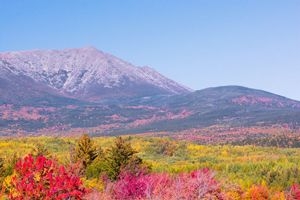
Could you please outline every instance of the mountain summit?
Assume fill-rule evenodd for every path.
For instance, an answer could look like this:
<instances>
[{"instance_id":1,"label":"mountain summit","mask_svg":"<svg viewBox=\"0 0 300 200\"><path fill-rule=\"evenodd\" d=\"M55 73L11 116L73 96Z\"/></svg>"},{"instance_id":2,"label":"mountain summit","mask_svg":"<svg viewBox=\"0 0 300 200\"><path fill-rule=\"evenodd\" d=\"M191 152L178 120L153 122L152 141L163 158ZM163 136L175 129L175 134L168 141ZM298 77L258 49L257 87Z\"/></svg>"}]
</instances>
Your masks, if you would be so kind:
<instances>
[{"instance_id":1,"label":"mountain summit","mask_svg":"<svg viewBox=\"0 0 300 200\"><path fill-rule=\"evenodd\" d=\"M141 133L146 132L169 131L175 132L197 130L208 127L228 127L281 126L293 128L300 128L300 102L267 92L238 86L226 86L193 91L165 77L149 67L138 67L120 59L91 47L86 48L57 50L41 50L0 53L0 135L30 134L51 133L55 134L87 131L95 135L106 134Z\"/></svg>"},{"instance_id":2,"label":"mountain summit","mask_svg":"<svg viewBox=\"0 0 300 200\"><path fill-rule=\"evenodd\" d=\"M6 86L16 87L20 87L20 91L24 91L24 80L26 85L30 85L31 89L41 91L48 93L62 95L78 99L94 101L112 97L138 97L168 94L182 94L190 92L191 90L165 77L149 67L137 67L116 57L98 50L92 46L84 48L59 50L40 50L0 53L0 83L0 91L4 91Z\"/></svg>"}]
</instances>

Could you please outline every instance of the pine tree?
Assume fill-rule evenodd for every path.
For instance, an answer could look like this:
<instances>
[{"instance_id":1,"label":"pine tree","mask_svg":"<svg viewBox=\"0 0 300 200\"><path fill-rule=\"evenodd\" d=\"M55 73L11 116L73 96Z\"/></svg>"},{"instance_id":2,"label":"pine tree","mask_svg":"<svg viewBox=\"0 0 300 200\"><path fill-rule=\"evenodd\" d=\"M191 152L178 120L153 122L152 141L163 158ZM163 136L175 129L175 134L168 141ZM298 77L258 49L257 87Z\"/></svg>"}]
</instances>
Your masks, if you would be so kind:
<instances>
[{"instance_id":1,"label":"pine tree","mask_svg":"<svg viewBox=\"0 0 300 200\"><path fill-rule=\"evenodd\" d=\"M102 151L97 149L90 137L86 134L83 134L79 139L76 145L74 153L73 158L72 158L74 162L81 162L85 170L87 166L91 164L94 159L98 156L98 152Z\"/></svg>"},{"instance_id":2,"label":"pine tree","mask_svg":"<svg viewBox=\"0 0 300 200\"><path fill-rule=\"evenodd\" d=\"M5 171L4 160L3 158L0 158L0 179L4 177L5 175L6 169Z\"/></svg>"},{"instance_id":3,"label":"pine tree","mask_svg":"<svg viewBox=\"0 0 300 200\"><path fill-rule=\"evenodd\" d=\"M48 156L49 154L49 153L46 147L45 146L45 145L39 143L37 144L36 144L32 152L32 154L36 157L44 155L42 156Z\"/></svg>"},{"instance_id":4,"label":"pine tree","mask_svg":"<svg viewBox=\"0 0 300 200\"><path fill-rule=\"evenodd\" d=\"M135 154L137 153L131 146L131 144L127 141L126 141L121 137L117 137L115 140L114 144L108 151L108 153L106 159L107 162L109 167L108 171L108 175L112 180L116 180L118 177L120 173L122 168L126 168L128 165L132 165L133 163L137 166L142 164L142 159L138 158ZM131 169L134 166L130 166Z\"/></svg>"}]
</instances>

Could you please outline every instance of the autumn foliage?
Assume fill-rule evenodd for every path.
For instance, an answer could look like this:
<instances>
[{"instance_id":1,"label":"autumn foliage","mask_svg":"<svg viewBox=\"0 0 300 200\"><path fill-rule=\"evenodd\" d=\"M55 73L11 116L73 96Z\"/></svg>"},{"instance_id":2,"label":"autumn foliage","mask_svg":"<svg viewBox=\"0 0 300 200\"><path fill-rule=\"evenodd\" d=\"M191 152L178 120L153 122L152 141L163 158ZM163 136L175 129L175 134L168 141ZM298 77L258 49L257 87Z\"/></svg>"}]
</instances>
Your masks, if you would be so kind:
<instances>
[{"instance_id":1,"label":"autumn foliage","mask_svg":"<svg viewBox=\"0 0 300 200\"><path fill-rule=\"evenodd\" d=\"M69 199L80 199L86 194L86 189L82 185L80 178L76 176L70 171L66 170L66 168L58 165L54 160L48 159L43 156L39 156L35 158L29 155L22 159L16 163L14 175L12 177L10 182L7 186L8 195L9 199L15 200L30 199L58 200Z\"/></svg>"},{"instance_id":2,"label":"autumn foliage","mask_svg":"<svg viewBox=\"0 0 300 200\"><path fill-rule=\"evenodd\" d=\"M214 175L211 171L207 169L202 170L197 170L190 173L183 173L173 176L169 174L163 173L159 174L159 173L144 174L144 173L137 174L133 174L128 171L121 173L118 180L114 183L108 186L111 190L105 190L108 194L105 196L111 196L107 199L128 200L155 199L167 199L171 200L180 199L217 199L221 200L225 198L221 190L219 183L215 180Z\"/></svg>"},{"instance_id":3,"label":"autumn foliage","mask_svg":"<svg viewBox=\"0 0 300 200\"><path fill-rule=\"evenodd\" d=\"M298 184L294 184L294 186L293 184L287 196L287 199L290 200L299 200L300 198L300 186Z\"/></svg>"},{"instance_id":4,"label":"autumn foliage","mask_svg":"<svg viewBox=\"0 0 300 200\"><path fill-rule=\"evenodd\" d=\"M73 199L130 200L194 200L198 199L211 200L300 200L299 171L300 150L249 146L234 146L228 145L216 146L212 145L208 146L185 142L180 142L167 138L118 137L114 138L90 138L85 135L78 140L67 138L27 138L7 140L0 140L0 179L1 183L0 192L0 199L24 200L29 199L48 199L69 200ZM21 156L30 153L34 155ZM57 163L64 163L64 166Z\"/></svg>"},{"instance_id":5,"label":"autumn foliage","mask_svg":"<svg viewBox=\"0 0 300 200\"><path fill-rule=\"evenodd\" d=\"M266 200L270 199L270 197L268 189L266 186L260 185L259 186L253 185L249 190L247 194L246 195L246 199L253 200Z\"/></svg>"}]
</instances>

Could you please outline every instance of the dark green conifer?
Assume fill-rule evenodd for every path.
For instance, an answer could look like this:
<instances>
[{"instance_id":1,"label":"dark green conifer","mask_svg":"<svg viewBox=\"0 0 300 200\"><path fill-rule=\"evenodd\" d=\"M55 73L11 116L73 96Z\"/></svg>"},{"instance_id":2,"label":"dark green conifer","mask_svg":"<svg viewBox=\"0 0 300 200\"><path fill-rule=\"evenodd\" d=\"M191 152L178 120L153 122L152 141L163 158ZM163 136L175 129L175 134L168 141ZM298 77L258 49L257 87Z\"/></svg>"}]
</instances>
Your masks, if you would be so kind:
<instances>
[{"instance_id":1,"label":"dark green conifer","mask_svg":"<svg viewBox=\"0 0 300 200\"><path fill-rule=\"evenodd\" d=\"M134 154L138 153L132 148L130 143L122 138L123 137L117 137L112 147L108 150L106 159L109 167L108 171L108 175L112 180L116 180L118 177L122 168L126 168L127 166L135 164L134 165L136 166L130 166L130 168L141 165L143 160L139 158Z\"/></svg>"}]
</instances>

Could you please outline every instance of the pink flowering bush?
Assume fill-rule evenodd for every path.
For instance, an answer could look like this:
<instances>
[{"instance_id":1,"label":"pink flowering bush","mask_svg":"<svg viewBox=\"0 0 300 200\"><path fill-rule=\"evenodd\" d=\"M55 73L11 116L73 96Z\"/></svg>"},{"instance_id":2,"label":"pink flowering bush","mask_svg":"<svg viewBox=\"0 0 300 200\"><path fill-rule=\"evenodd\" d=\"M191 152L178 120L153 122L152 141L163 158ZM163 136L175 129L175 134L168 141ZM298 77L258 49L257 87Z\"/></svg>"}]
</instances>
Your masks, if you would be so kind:
<instances>
[{"instance_id":1,"label":"pink flowering bush","mask_svg":"<svg viewBox=\"0 0 300 200\"><path fill-rule=\"evenodd\" d=\"M214 174L208 169L202 169L204 170L199 170L188 173L184 173L177 175L172 176L168 174L163 173L159 174L147 174L143 173L137 174L133 174L129 172L122 172L116 182L108 184L110 188L103 193L111 195L111 199L124 200L131 200L154 199L160 200L161 199L170 199L168 200L183 199L181 200L188 199L190 200L195 199L225 199L218 183L214 178Z\"/></svg>"},{"instance_id":2,"label":"pink flowering bush","mask_svg":"<svg viewBox=\"0 0 300 200\"><path fill-rule=\"evenodd\" d=\"M214 174L209 170L207 169L203 169L201 170L197 170L192 172L188 174L181 174L177 177L175 179L172 190L173 189L177 194L176 195L176 199L223 199L223 195L221 191L220 187L218 183L214 178Z\"/></svg>"}]
</instances>

